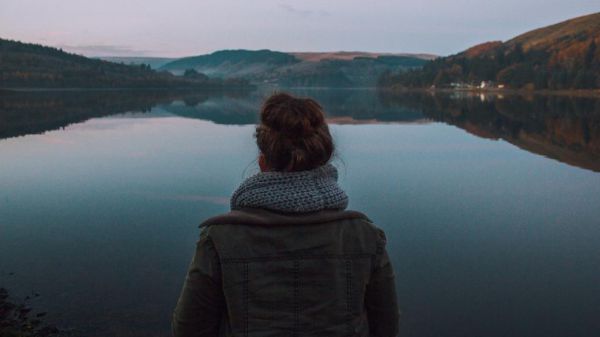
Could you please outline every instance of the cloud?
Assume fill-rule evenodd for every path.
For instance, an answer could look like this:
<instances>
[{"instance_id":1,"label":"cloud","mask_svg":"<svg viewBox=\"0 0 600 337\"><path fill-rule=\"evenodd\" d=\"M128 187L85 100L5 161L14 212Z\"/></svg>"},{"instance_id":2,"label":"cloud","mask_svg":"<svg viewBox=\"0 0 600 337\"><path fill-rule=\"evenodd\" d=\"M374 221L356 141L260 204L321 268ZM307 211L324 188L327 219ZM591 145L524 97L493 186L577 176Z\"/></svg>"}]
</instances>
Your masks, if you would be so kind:
<instances>
[{"instance_id":1,"label":"cloud","mask_svg":"<svg viewBox=\"0 0 600 337\"><path fill-rule=\"evenodd\" d=\"M87 56L145 56L152 53L152 51L146 50L140 50L132 48L128 46L118 45L58 45L57 47L69 52L80 54Z\"/></svg>"},{"instance_id":2,"label":"cloud","mask_svg":"<svg viewBox=\"0 0 600 337\"><path fill-rule=\"evenodd\" d=\"M280 8L289 13L294 15L306 18L306 17L317 16L329 16L330 14L329 12L321 10L314 10L300 9L292 6L292 5L280 3L279 6Z\"/></svg>"}]
</instances>

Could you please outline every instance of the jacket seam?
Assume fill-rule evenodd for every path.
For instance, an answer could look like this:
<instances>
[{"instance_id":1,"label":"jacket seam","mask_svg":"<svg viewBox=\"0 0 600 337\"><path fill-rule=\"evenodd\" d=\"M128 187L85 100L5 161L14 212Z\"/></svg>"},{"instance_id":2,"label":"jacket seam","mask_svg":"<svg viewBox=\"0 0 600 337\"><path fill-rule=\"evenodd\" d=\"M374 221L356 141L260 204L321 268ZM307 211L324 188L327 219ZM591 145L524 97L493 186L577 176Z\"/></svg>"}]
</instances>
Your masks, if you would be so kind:
<instances>
[{"instance_id":1,"label":"jacket seam","mask_svg":"<svg viewBox=\"0 0 600 337\"><path fill-rule=\"evenodd\" d=\"M347 336L353 336L352 319L352 278L351 260L346 258L345 263L346 289L346 320Z\"/></svg>"},{"instance_id":2,"label":"jacket seam","mask_svg":"<svg viewBox=\"0 0 600 337\"><path fill-rule=\"evenodd\" d=\"M299 314L300 310L299 305L300 280L300 260L296 259L294 262L294 325L293 336L296 337L298 336L299 326Z\"/></svg>"},{"instance_id":3,"label":"jacket seam","mask_svg":"<svg viewBox=\"0 0 600 337\"><path fill-rule=\"evenodd\" d=\"M246 337L250 334L248 330L249 326L249 288L248 290L249 284L249 266L246 262L244 265L244 276L243 291L244 313L244 328L243 326L244 336Z\"/></svg>"}]
</instances>

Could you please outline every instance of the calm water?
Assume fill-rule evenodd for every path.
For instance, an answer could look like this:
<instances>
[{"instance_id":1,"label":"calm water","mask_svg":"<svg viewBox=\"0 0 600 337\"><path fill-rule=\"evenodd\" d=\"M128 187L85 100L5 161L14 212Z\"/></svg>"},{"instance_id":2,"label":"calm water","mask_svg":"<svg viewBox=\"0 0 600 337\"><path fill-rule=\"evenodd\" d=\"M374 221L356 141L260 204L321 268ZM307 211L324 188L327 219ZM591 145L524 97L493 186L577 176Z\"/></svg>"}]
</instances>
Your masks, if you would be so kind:
<instances>
[{"instance_id":1,"label":"calm water","mask_svg":"<svg viewBox=\"0 0 600 337\"><path fill-rule=\"evenodd\" d=\"M396 270L403 336L599 336L600 327L600 102L590 98L402 95L389 95L367 90L295 90L321 100L329 114L338 151L335 161L341 172L340 182L350 196L350 208L366 212L388 234L388 248ZM7 287L16 299L36 291L42 295L32 303L35 308L49 312L48 319L80 336L168 336L170 319L199 232L197 225L205 218L227 210L229 194L246 177L258 171L252 133L259 103L265 92L223 93L112 92L0 94L0 286Z\"/></svg>"}]
</instances>

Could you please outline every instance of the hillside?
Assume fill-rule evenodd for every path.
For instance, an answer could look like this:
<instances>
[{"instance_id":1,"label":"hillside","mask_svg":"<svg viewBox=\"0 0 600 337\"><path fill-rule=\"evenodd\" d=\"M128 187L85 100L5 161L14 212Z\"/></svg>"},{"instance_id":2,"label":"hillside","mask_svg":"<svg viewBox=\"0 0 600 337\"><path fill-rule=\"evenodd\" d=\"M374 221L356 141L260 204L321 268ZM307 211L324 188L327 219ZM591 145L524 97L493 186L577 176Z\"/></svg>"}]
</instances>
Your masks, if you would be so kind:
<instances>
[{"instance_id":1,"label":"hillside","mask_svg":"<svg viewBox=\"0 0 600 337\"><path fill-rule=\"evenodd\" d=\"M153 69L157 69L166 64L177 59L175 58L153 57L132 57L108 56L106 57L96 57L99 59L111 62L117 63L121 63L129 65L138 65L145 64L149 65Z\"/></svg>"},{"instance_id":2,"label":"hillside","mask_svg":"<svg viewBox=\"0 0 600 337\"><path fill-rule=\"evenodd\" d=\"M396 71L421 67L426 61L418 58L405 56L380 56L376 57L356 57L350 60L330 59L323 59L317 62L303 62L290 66L279 69L271 75L268 81L277 83L286 86L300 86L304 87L317 86L362 87L372 87L376 86L378 77L385 72Z\"/></svg>"},{"instance_id":3,"label":"hillside","mask_svg":"<svg viewBox=\"0 0 600 337\"><path fill-rule=\"evenodd\" d=\"M263 72L267 72L279 67L301 62L292 55L285 53L267 50L222 50L210 54L204 55L181 58L163 65L160 69L169 71L175 74L181 74L188 69L192 69L205 74L211 77L238 77Z\"/></svg>"},{"instance_id":4,"label":"hillside","mask_svg":"<svg viewBox=\"0 0 600 337\"><path fill-rule=\"evenodd\" d=\"M420 59L429 60L436 58L437 56L429 54L420 54L398 53L375 53L371 52L349 51L340 51L338 52L291 52L290 54L303 61L309 61L316 62L324 60L343 60L350 61L357 57L372 58L376 58L380 56L396 56L411 57Z\"/></svg>"},{"instance_id":5,"label":"hillside","mask_svg":"<svg viewBox=\"0 0 600 337\"><path fill-rule=\"evenodd\" d=\"M175 74L181 74L190 68L211 77L226 78L243 78L258 83L267 83L285 86L317 86L340 87L375 86L378 76L387 71L395 71L419 67L427 61L423 58L431 57L422 55L416 56L408 55L381 54L358 52L317 53L288 53L266 50L225 50L206 55L182 58L164 65L160 69L169 71Z\"/></svg>"},{"instance_id":6,"label":"hillside","mask_svg":"<svg viewBox=\"0 0 600 337\"><path fill-rule=\"evenodd\" d=\"M513 46L517 44L521 44L525 52L531 49L538 50L561 50L588 43L593 38L598 39L600 30L600 13L597 13L579 17L528 32L520 35L506 42L507 46Z\"/></svg>"},{"instance_id":7,"label":"hillside","mask_svg":"<svg viewBox=\"0 0 600 337\"><path fill-rule=\"evenodd\" d=\"M600 12L572 19L525 33L505 42L497 41L487 42L470 48L458 54L433 60L425 64L422 69L398 74L385 74L380 78L379 85L385 87L441 87L470 88L481 86L481 82L487 82L482 86L521 89L549 89L553 90L574 89L589 89L600 88L600 16Z\"/></svg>"},{"instance_id":8,"label":"hillside","mask_svg":"<svg viewBox=\"0 0 600 337\"><path fill-rule=\"evenodd\" d=\"M179 77L166 72L156 72L146 65L134 66L93 59L78 55L65 52L55 48L9 40L0 39L0 88L169 88L192 87L210 88L228 85L246 85L243 81L229 81L215 80L200 76L193 76Z\"/></svg>"}]
</instances>

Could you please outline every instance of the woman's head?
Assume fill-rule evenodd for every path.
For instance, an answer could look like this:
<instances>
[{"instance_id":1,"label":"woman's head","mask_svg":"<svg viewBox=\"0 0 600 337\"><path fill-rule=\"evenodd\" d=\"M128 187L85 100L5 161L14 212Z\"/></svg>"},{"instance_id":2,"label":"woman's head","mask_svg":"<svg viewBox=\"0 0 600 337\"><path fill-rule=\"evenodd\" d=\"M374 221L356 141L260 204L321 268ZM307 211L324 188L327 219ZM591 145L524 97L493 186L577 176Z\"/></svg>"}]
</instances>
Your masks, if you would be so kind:
<instances>
[{"instance_id":1,"label":"woman's head","mask_svg":"<svg viewBox=\"0 0 600 337\"><path fill-rule=\"evenodd\" d=\"M334 150L334 144L326 122L322 108L315 100L308 98L298 98L286 93L277 93L268 98L263 104L260 115L260 122L256 129L255 137L265 165L271 171L301 171L314 169L327 163L330 159Z\"/></svg>"}]
</instances>

